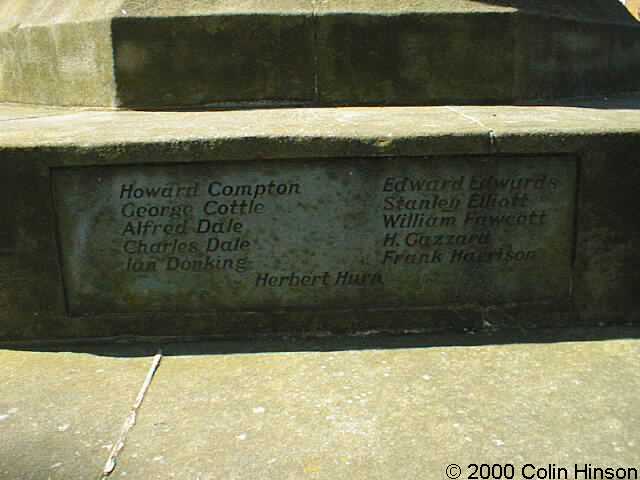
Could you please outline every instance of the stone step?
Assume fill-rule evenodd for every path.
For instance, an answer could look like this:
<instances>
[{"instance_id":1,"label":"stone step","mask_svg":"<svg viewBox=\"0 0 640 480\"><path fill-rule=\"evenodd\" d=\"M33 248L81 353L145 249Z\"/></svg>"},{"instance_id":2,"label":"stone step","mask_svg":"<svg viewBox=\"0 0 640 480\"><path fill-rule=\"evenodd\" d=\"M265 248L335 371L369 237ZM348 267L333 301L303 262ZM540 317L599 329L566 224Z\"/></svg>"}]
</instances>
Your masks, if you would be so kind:
<instances>
[{"instance_id":1,"label":"stone step","mask_svg":"<svg viewBox=\"0 0 640 480\"><path fill-rule=\"evenodd\" d=\"M640 222L633 200L640 182L640 102L635 98L551 107L430 107L250 110L222 112L139 112L5 106L0 108L0 191L9 199L1 204L0 305L0 339L132 335L171 336L386 331L478 330L514 326L573 325L592 322L637 321L640 310L634 286L640 281L639 261Z\"/></svg>"},{"instance_id":2,"label":"stone step","mask_svg":"<svg viewBox=\"0 0 640 480\"><path fill-rule=\"evenodd\" d=\"M457 104L509 104L532 100L638 91L640 71L640 28L622 5L614 1L467 1L328 0L194 1L85 0L81 2L52 2L25 0L0 0L0 101L42 104L135 108L230 107L245 105L277 106L412 105Z\"/></svg>"}]
</instances>

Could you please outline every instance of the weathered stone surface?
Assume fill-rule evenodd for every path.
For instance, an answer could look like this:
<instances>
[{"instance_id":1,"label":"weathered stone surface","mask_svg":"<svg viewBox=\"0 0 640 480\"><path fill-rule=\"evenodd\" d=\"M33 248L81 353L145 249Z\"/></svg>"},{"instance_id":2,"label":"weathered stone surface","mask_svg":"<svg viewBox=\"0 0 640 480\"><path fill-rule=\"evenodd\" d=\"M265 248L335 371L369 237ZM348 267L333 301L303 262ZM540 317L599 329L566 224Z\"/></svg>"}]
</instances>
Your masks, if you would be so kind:
<instances>
[{"instance_id":1,"label":"weathered stone surface","mask_svg":"<svg viewBox=\"0 0 640 480\"><path fill-rule=\"evenodd\" d=\"M110 36L110 22L106 20L81 21L26 25L21 22L0 27L0 101L8 101L35 104L60 105L116 106L116 80L113 74L113 54ZM15 2L1 2L1 7Z\"/></svg>"},{"instance_id":2,"label":"weathered stone surface","mask_svg":"<svg viewBox=\"0 0 640 480\"><path fill-rule=\"evenodd\" d=\"M640 419L640 346L638 340L617 341L397 349L350 351L295 352L252 355L203 355L208 349L183 343L175 350L196 355L164 358L113 478L180 479L254 478L269 479L444 479L446 466L456 462L466 474L469 463L514 464L519 479L527 462L544 468L551 464L572 469L574 464L590 463L594 466L622 466L639 468L637 451L640 435L636 427Z\"/></svg>"},{"instance_id":3,"label":"weathered stone surface","mask_svg":"<svg viewBox=\"0 0 640 480\"><path fill-rule=\"evenodd\" d=\"M0 350L0 478L31 480L83 480L97 478L102 469L111 448L118 437L123 424L131 409L150 364L149 358L109 358L80 354Z\"/></svg>"},{"instance_id":4,"label":"weathered stone surface","mask_svg":"<svg viewBox=\"0 0 640 480\"><path fill-rule=\"evenodd\" d=\"M310 15L291 15L266 14L238 15L181 16L172 18L122 17L113 20L112 27L115 78L117 82L117 103L121 106L149 106L156 107L223 103L236 104L245 102L302 103L310 101L314 95L314 66L313 23Z\"/></svg>"},{"instance_id":5,"label":"weathered stone surface","mask_svg":"<svg viewBox=\"0 0 640 480\"><path fill-rule=\"evenodd\" d=\"M16 223L13 217L12 212L8 209L0 209L0 255L12 254L15 250L15 233ZM5 205L8 205L11 201L8 189L0 190L0 202Z\"/></svg>"},{"instance_id":6,"label":"weathered stone surface","mask_svg":"<svg viewBox=\"0 0 640 480\"><path fill-rule=\"evenodd\" d=\"M10 480L97 480L151 363L149 356L161 348L165 355L109 478L188 479L247 478L392 479L444 477L444 468L451 463L512 463L520 470L527 463L572 467L574 462L596 466L639 466L637 462L640 374L638 328L617 327L467 335L355 336L238 341L186 342L154 344L134 343L27 345L0 351L0 478Z\"/></svg>"},{"instance_id":7,"label":"weathered stone surface","mask_svg":"<svg viewBox=\"0 0 640 480\"><path fill-rule=\"evenodd\" d=\"M65 168L53 172L67 298L71 314L124 313L159 311L259 310L287 308L412 307L457 304L526 302L568 298L570 287L577 163L570 157L468 157L309 160L130 167Z\"/></svg>"},{"instance_id":8,"label":"weathered stone surface","mask_svg":"<svg viewBox=\"0 0 640 480\"><path fill-rule=\"evenodd\" d=\"M338 104L426 104L484 102L489 101L507 103L514 100L514 18L506 13L484 12L438 15L422 13L378 15L369 12L349 15L322 14L319 18L319 41L325 54L319 56L319 95L321 103Z\"/></svg>"},{"instance_id":9,"label":"weathered stone surface","mask_svg":"<svg viewBox=\"0 0 640 480\"><path fill-rule=\"evenodd\" d=\"M602 0L559 2L436 0L405 1L289 0L190 2L120 0L59 3L1 0L0 5L0 101L49 104L146 108L249 105L425 105L453 103L510 103L528 100L638 91L637 78L640 71L640 27L621 4Z\"/></svg>"},{"instance_id":10,"label":"weathered stone surface","mask_svg":"<svg viewBox=\"0 0 640 480\"><path fill-rule=\"evenodd\" d=\"M635 99L589 103L581 107L467 107L304 109L193 113L165 113L31 110L25 107L8 107L0 132L0 184L14 201L3 206L16 245L11 255L0 256L0 277L4 306L0 311L0 335L5 338L18 338L141 334L162 335L248 334L282 332L349 332L375 329L396 331L497 326L563 325L597 321L608 322L637 320L639 311L634 287L640 280L639 253L630 247L640 241L640 228L632 199L638 187L640 171L635 153L640 146L640 112ZM361 158L363 168L397 164L402 170L404 157L414 157L413 162L430 157L446 166L460 156L474 155L505 166L513 161L524 168L561 158L577 160L575 226L559 236L561 249L570 244L571 289L554 287L565 284L567 255L553 256L560 262L544 269L538 287L543 293L553 285L555 296L547 301L524 302L510 303L484 301L448 304L444 307L379 309L331 304L326 309L204 312L153 311L138 313L106 313L84 316L69 315L73 310L73 283L65 287L63 267L73 249L61 248L56 232L58 225L83 221L59 208L56 217L52 192L59 172L85 172L89 181L94 167L123 172L179 172L187 178L200 169L220 168L241 179L253 168L259 171L288 164L313 168L311 158L340 167ZM72 200L88 187L80 182L78 193L68 192L70 204L86 205ZM500 291L499 282L487 285L487 292ZM326 191L343 193L338 184ZM566 203L565 190L557 200ZM625 173L613 169L618 164Z\"/></svg>"}]
</instances>

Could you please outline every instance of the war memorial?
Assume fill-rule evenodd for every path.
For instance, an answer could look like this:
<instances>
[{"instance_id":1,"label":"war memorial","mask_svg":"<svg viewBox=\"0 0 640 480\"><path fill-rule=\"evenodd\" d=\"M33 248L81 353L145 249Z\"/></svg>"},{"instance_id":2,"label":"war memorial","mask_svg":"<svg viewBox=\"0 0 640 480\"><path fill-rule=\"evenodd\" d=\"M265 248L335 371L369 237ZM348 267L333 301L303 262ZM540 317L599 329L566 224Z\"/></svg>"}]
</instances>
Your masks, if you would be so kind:
<instances>
[{"instance_id":1,"label":"war memorial","mask_svg":"<svg viewBox=\"0 0 640 480\"><path fill-rule=\"evenodd\" d=\"M640 213L640 25L617 0L0 0L0 480L251 480L638 479L640 439Z\"/></svg>"},{"instance_id":2,"label":"war memorial","mask_svg":"<svg viewBox=\"0 0 640 480\"><path fill-rule=\"evenodd\" d=\"M0 2L0 193L0 336L4 339L95 337L126 335L177 336L378 331L480 330L484 325L533 327L627 321L638 317L640 219L635 203L639 182L640 113L636 94L640 80L640 26L618 2L494 1L189 1L66 2L10 1Z\"/></svg>"}]
</instances>

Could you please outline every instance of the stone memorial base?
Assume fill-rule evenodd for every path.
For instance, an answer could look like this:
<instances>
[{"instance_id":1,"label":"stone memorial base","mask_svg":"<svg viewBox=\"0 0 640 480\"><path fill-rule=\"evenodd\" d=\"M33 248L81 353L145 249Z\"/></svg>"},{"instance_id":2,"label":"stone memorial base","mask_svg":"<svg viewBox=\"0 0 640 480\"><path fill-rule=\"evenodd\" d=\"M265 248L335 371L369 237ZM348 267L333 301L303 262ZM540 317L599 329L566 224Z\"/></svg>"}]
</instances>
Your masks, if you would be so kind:
<instances>
[{"instance_id":1,"label":"stone memorial base","mask_svg":"<svg viewBox=\"0 0 640 480\"><path fill-rule=\"evenodd\" d=\"M121 336L173 336L348 333L378 331L396 332L574 325L638 320L640 304L634 296L640 283L640 218L634 201L640 184L640 101L634 97L550 106L330 108L192 112L148 112L32 107L4 104L0 112L0 339Z\"/></svg>"}]
</instances>

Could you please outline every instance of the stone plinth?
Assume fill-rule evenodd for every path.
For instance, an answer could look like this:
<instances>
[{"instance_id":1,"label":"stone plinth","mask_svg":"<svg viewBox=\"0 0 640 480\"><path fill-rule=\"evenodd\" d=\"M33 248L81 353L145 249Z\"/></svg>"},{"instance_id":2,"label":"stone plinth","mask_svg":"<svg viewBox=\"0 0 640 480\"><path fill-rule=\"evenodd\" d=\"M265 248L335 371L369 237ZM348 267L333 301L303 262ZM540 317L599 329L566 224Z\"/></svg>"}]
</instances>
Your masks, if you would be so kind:
<instances>
[{"instance_id":1,"label":"stone plinth","mask_svg":"<svg viewBox=\"0 0 640 480\"><path fill-rule=\"evenodd\" d=\"M634 321L639 311L634 285L638 285L640 225L633 200L640 180L640 103L634 99L558 107L432 107L252 110L223 112L113 112L5 106L0 111L0 189L10 200L1 204L0 305L0 338L69 337L125 335L252 335L262 333L298 333L464 329Z\"/></svg>"},{"instance_id":2,"label":"stone plinth","mask_svg":"<svg viewBox=\"0 0 640 480\"><path fill-rule=\"evenodd\" d=\"M640 28L623 6L613 1L471 1L467 0L375 1L316 0L190 1L85 0L80 2L52 2L24 0L0 0L0 101L42 104L133 108L228 107L241 105L286 106L485 104L507 104L532 100L638 91L640 71Z\"/></svg>"}]
</instances>

